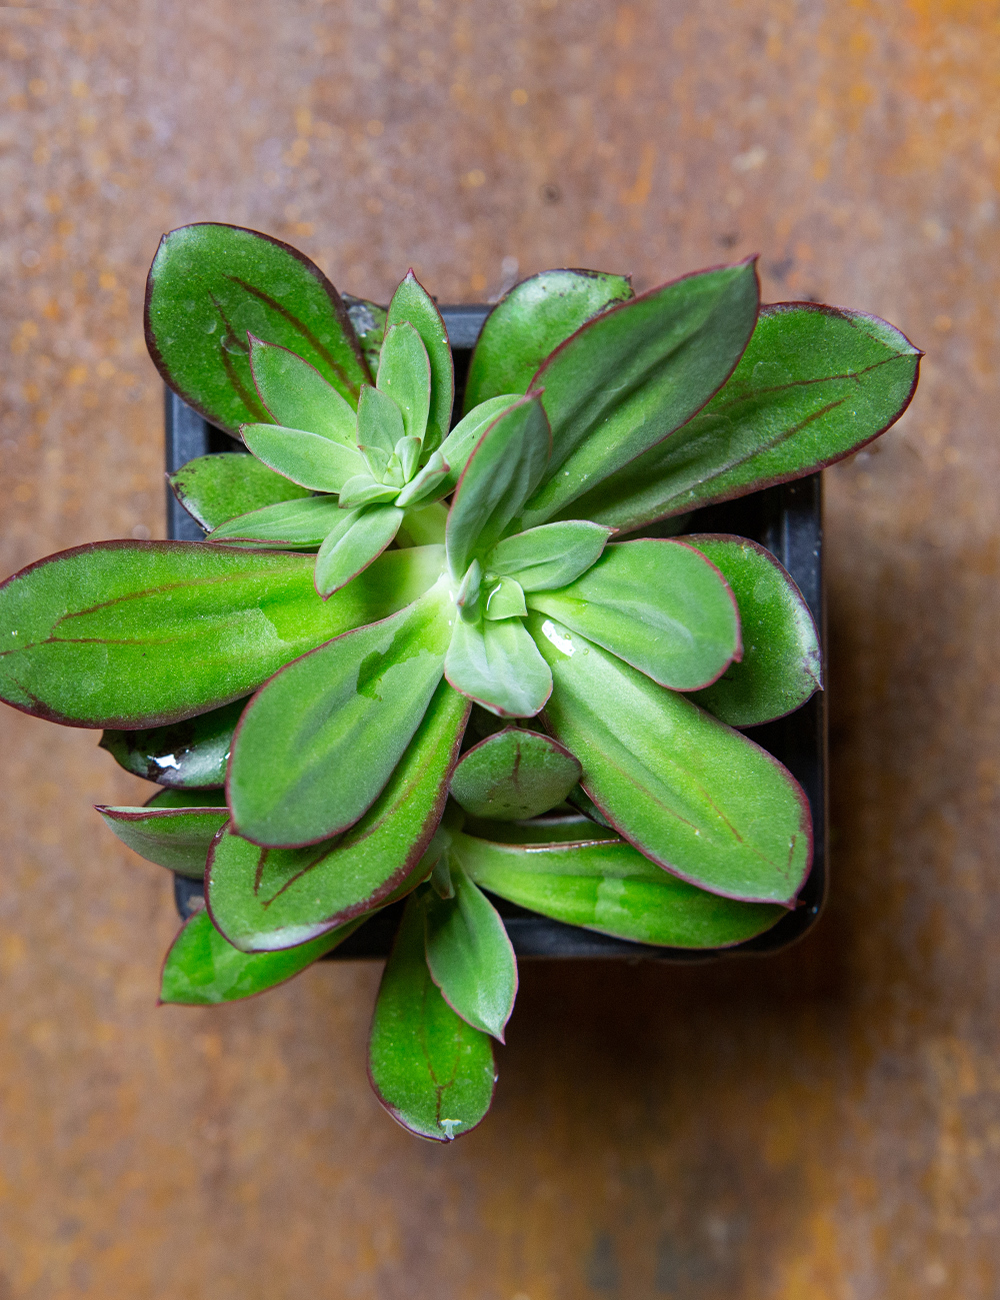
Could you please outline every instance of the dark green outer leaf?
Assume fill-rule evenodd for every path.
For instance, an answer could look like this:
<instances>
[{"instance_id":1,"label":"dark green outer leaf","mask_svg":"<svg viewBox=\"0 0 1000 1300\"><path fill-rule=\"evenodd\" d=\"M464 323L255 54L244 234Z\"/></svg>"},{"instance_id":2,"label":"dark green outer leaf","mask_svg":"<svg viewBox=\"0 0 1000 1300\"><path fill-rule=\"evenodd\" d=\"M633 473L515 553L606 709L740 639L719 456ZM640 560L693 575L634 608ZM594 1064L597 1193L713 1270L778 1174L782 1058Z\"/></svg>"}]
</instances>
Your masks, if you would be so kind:
<instances>
[{"instance_id":1,"label":"dark green outer leaf","mask_svg":"<svg viewBox=\"0 0 1000 1300\"><path fill-rule=\"evenodd\" d=\"M204 876L208 851L216 834L228 820L227 809L201 808L174 809L98 806L97 810L116 837L144 859L190 878L200 879Z\"/></svg>"},{"instance_id":2,"label":"dark green outer leaf","mask_svg":"<svg viewBox=\"0 0 1000 1300\"><path fill-rule=\"evenodd\" d=\"M235 728L247 700L242 699L167 727L143 730L105 731L99 746L108 751L125 770L151 781L175 788L221 787L224 783L226 766Z\"/></svg>"},{"instance_id":3,"label":"dark green outer leaf","mask_svg":"<svg viewBox=\"0 0 1000 1300\"><path fill-rule=\"evenodd\" d=\"M723 573L733 590L740 610L743 639L743 661L732 664L714 684L690 698L731 726L752 726L773 720L800 708L822 684L822 654L817 630L807 604L789 574L768 551L748 539L706 534L686 536L684 540L704 553Z\"/></svg>"},{"instance_id":4,"label":"dark green outer leaf","mask_svg":"<svg viewBox=\"0 0 1000 1300\"><path fill-rule=\"evenodd\" d=\"M306 849L264 851L229 833L220 836L213 847L208 878L208 902L219 930L242 949L286 949L408 894L428 873L434 864L424 857L444 809L448 784L457 758L468 715L468 703L442 683L404 755L375 804L361 820L339 839Z\"/></svg>"},{"instance_id":5,"label":"dark green outer leaf","mask_svg":"<svg viewBox=\"0 0 1000 1300\"><path fill-rule=\"evenodd\" d=\"M618 839L579 843L528 844L498 843L453 832L450 851L480 886L507 900L554 919L627 940L662 946L695 949L726 947L747 940L770 928L787 913L781 906L734 901L703 891L659 868L630 845Z\"/></svg>"},{"instance_id":6,"label":"dark green outer leaf","mask_svg":"<svg viewBox=\"0 0 1000 1300\"><path fill-rule=\"evenodd\" d=\"M391 617L331 641L290 664L270 679L247 706L235 735L227 779L227 797L237 832L255 843L273 847L293 847L317 843L347 829L372 805L410 742L440 682L454 608L445 578L416 602Z\"/></svg>"},{"instance_id":7,"label":"dark green outer leaf","mask_svg":"<svg viewBox=\"0 0 1000 1300\"><path fill-rule=\"evenodd\" d=\"M645 855L674 874L716 894L746 901L792 903L808 873L813 852L810 808L799 785L771 755L674 692L663 689L625 663L550 620L532 614L527 623L553 673L554 689L546 710L546 724L583 765L583 787L610 823Z\"/></svg>"},{"instance_id":8,"label":"dark green outer leaf","mask_svg":"<svg viewBox=\"0 0 1000 1300\"><path fill-rule=\"evenodd\" d=\"M429 358L431 378L431 399L424 445L425 456L441 444L449 432L454 396L454 369L452 353L443 319L433 300L416 278L411 269L397 288L391 302L386 320L386 328L405 321L413 326L420 335Z\"/></svg>"},{"instance_id":9,"label":"dark green outer leaf","mask_svg":"<svg viewBox=\"0 0 1000 1300\"><path fill-rule=\"evenodd\" d=\"M355 406L361 383L372 379L340 297L318 267L298 251L257 231L213 223L200 223L179 228L163 236L147 280L145 311L147 348L166 383L211 422L234 434L242 423L268 419L254 388L249 365L248 333L288 348L314 366Z\"/></svg>"},{"instance_id":10,"label":"dark green outer leaf","mask_svg":"<svg viewBox=\"0 0 1000 1300\"><path fill-rule=\"evenodd\" d=\"M410 898L380 986L369 1038L368 1072L371 1084L381 1104L401 1125L417 1135L439 1141L449 1141L468 1132L483 1119L491 1103L496 1078L490 1036L470 1027L447 1005L431 978L424 956L424 911L421 899Z\"/></svg>"},{"instance_id":11,"label":"dark green outer leaf","mask_svg":"<svg viewBox=\"0 0 1000 1300\"><path fill-rule=\"evenodd\" d=\"M362 917L297 948L271 953L245 953L235 948L219 933L205 910L199 910L181 929L166 956L161 981L160 1003L187 1005L213 1005L248 998L285 982L334 949L368 918Z\"/></svg>"},{"instance_id":12,"label":"dark green outer leaf","mask_svg":"<svg viewBox=\"0 0 1000 1300\"><path fill-rule=\"evenodd\" d=\"M608 546L599 560L576 581L556 592L533 592L528 599L531 608L543 611L631 664L663 686L684 691L700 688L714 681L741 651L739 615L733 594L719 570L698 551L679 540L641 539Z\"/></svg>"},{"instance_id":13,"label":"dark green outer leaf","mask_svg":"<svg viewBox=\"0 0 1000 1300\"><path fill-rule=\"evenodd\" d=\"M485 739L464 754L452 778L451 793L460 805L473 816L507 821L533 818L562 802L580 779L581 767L573 755L549 737L521 728L508 728Z\"/></svg>"},{"instance_id":14,"label":"dark green outer leaf","mask_svg":"<svg viewBox=\"0 0 1000 1300\"><path fill-rule=\"evenodd\" d=\"M344 293L341 297L366 362L372 375L377 371L379 356L383 340L387 312L385 308L367 300Z\"/></svg>"},{"instance_id":15,"label":"dark green outer leaf","mask_svg":"<svg viewBox=\"0 0 1000 1300\"><path fill-rule=\"evenodd\" d=\"M145 808L170 808L207 807L226 808L224 790L216 788L210 789L174 789L168 788L157 791L144 805Z\"/></svg>"},{"instance_id":16,"label":"dark green outer leaf","mask_svg":"<svg viewBox=\"0 0 1000 1300\"><path fill-rule=\"evenodd\" d=\"M0 697L21 710L68 725L112 729L162 726L242 698L287 662L348 629L382 618L418 598L440 575L444 548L417 548L385 554L355 582L324 603L313 587L313 557L280 552L251 552L205 543L107 542L68 550L31 565L0 585L0 647L18 647L0 650Z\"/></svg>"},{"instance_id":17,"label":"dark green outer leaf","mask_svg":"<svg viewBox=\"0 0 1000 1300\"><path fill-rule=\"evenodd\" d=\"M451 897L438 897L432 889L425 896L425 956L430 975L450 1007L470 1025L504 1042L504 1030L514 1007L518 983L516 958L503 922L496 910L456 862L449 871L453 891Z\"/></svg>"},{"instance_id":18,"label":"dark green outer leaf","mask_svg":"<svg viewBox=\"0 0 1000 1300\"><path fill-rule=\"evenodd\" d=\"M607 521L570 504L691 418L731 374L753 331L760 293L753 261L694 274L649 292L590 321L556 350L532 380L532 390L544 390L543 404L552 429L552 456L544 481L526 505L520 526L523 530L558 516Z\"/></svg>"},{"instance_id":19,"label":"dark green outer leaf","mask_svg":"<svg viewBox=\"0 0 1000 1300\"><path fill-rule=\"evenodd\" d=\"M552 270L539 273L515 286L494 306L483 327L471 359L465 395L465 411L498 394L526 393L543 360L587 321L617 302L626 301L633 296L629 278L598 272L574 270Z\"/></svg>"},{"instance_id":20,"label":"dark green outer leaf","mask_svg":"<svg viewBox=\"0 0 1000 1300\"><path fill-rule=\"evenodd\" d=\"M625 529L635 529L659 519L804 476L857 450L889 428L907 407L916 387L921 352L891 325L873 316L812 304L785 303L763 307L753 337L731 379L691 422L574 503L574 513Z\"/></svg>"},{"instance_id":21,"label":"dark green outer leaf","mask_svg":"<svg viewBox=\"0 0 1000 1300\"><path fill-rule=\"evenodd\" d=\"M250 455L223 453L194 458L169 478L170 485L181 504L205 530L209 531L233 518L273 504L310 497L309 491L290 481Z\"/></svg>"}]
</instances>

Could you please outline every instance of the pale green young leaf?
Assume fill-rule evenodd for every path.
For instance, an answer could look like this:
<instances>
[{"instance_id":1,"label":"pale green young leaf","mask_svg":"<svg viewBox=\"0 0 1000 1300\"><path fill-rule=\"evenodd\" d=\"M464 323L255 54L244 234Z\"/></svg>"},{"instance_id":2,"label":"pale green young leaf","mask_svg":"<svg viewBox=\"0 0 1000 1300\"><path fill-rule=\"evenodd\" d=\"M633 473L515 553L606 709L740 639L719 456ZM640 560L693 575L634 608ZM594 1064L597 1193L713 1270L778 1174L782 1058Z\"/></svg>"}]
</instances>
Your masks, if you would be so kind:
<instances>
[{"instance_id":1,"label":"pale green young leaf","mask_svg":"<svg viewBox=\"0 0 1000 1300\"><path fill-rule=\"evenodd\" d=\"M253 545L290 548L319 546L337 520L340 511L336 496L329 495L273 504L237 517L221 525L209 534L207 540L211 542L225 542L231 545Z\"/></svg>"},{"instance_id":2,"label":"pale green young leaf","mask_svg":"<svg viewBox=\"0 0 1000 1300\"><path fill-rule=\"evenodd\" d=\"M423 439L424 455L428 454L441 444L449 431L454 395L454 369L452 353L443 320L433 300L410 270L395 292L389 308L386 323L387 327L406 322L418 331L428 355L431 379L430 402L426 433Z\"/></svg>"},{"instance_id":3,"label":"pale green young leaf","mask_svg":"<svg viewBox=\"0 0 1000 1300\"><path fill-rule=\"evenodd\" d=\"M524 616L526 611L524 591L515 579L508 577L501 577L486 586L483 614L487 620L500 620L512 617Z\"/></svg>"},{"instance_id":4,"label":"pale green young leaf","mask_svg":"<svg viewBox=\"0 0 1000 1300\"><path fill-rule=\"evenodd\" d=\"M305 431L268 424L248 424L241 427L241 436L252 454L272 469L301 486L323 492L338 492L351 477L364 472L366 467L360 452L323 436Z\"/></svg>"},{"instance_id":5,"label":"pale green young leaf","mask_svg":"<svg viewBox=\"0 0 1000 1300\"><path fill-rule=\"evenodd\" d=\"M502 717L534 717L545 705L552 690L552 676L545 661L538 651L520 619L474 623L458 617L455 622L444 665L445 676L453 687L491 712Z\"/></svg>"},{"instance_id":6,"label":"pale green young leaf","mask_svg":"<svg viewBox=\"0 0 1000 1300\"><path fill-rule=\"evenodd\" d=\"M348 522L346 529L341 521L329 534L321 546L316 559L315 580L317 591L325 598L343 586L374 561L393 540L403 518L403 511L393 506L376 506L339 512Z\"/></svg>"},{"instance_id":7,"label":"pale green young leaf","mask_svg":"<svg viewBox=\"0 0 1000 1300\"><path fill-rule=\"evenodd\" d=\"M377 381L378 390L392 399L402 414L405 435L423 439L426 431L430 402L431 370L427 351L418 331L411 324L401 323L387 329L380 359Z\"/></svg>"},{"instance_id":8,"label":"pale green young leaf","mask_svg":"<svg viewBox=\"0 0 1000 1300\"><path fill-rule=\"evenodd\" d=\"M520 394L498 396L482 403L469 411L450 433L439 450L440 462L434 456L422 473L426 473L434 462L447 466L446 478L437 483L435 490L437 495L446 496L454 491L472 453L486 430L496 418L521 400Z\"/></svg>"},{"instance_id":9,"label":"pale green young leaf","mask_svg":"<svg viewBox=\"0 0 1000 1300\"><path fill-rule=\"evenodd\" d=\"M398 489L391 485L387 485L374 479L370 473L361 473L353 477L343 484L339 494L341 508L347 510L367 505L394 502L398 495Z\"/></svg>"},{"instance_id":10,"label":"pale green young leaf","mask_svg":"<svg viewBox=\"0 0 1000 1300\"><path fill-rule=\"evenodd\" d=\"M357 413L357 443L362 447L377 448L385 452L387 456L391 455L400 439L405 436L403 414L396 402L383 391L368 385L363 385Z\"/></svg>"},{"instance_id":11,"label":"pale green young leaf","mask_svg":"<svg viewBox=\"0 0 1000 1300\"><path fill-rule=\"evenodd\" d=\"M251 371L259 397L277 425L309 431L349 446L355 446L355 414L353 408L316 368L287 348L276 344L266 343L250 334L249 339Z\"/></svg>"},{"instance_id":12,"label":"pale green young leaf","mask_svg":"<svg viewBox=\"0 0 1000 1300\"><path fill-rule=\"evenodd\" d=\"M597 562L614 530L583 520L574 520L540 526L502 539L487 555L484 562L488 572L515 577L523 590L527 592L560 588L575 580Z\"/></svg>"}]
</instances>

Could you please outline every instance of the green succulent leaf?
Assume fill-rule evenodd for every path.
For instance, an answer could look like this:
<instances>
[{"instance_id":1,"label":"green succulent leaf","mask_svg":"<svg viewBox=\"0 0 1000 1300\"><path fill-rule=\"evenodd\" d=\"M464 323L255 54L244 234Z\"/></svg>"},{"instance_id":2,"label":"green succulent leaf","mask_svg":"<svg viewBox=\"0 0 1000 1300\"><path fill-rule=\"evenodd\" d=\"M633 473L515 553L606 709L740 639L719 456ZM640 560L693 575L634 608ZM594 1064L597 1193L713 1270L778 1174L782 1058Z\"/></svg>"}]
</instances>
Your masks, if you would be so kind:
<instances>
[{"instance_id":1,"label":"green succulent leaf","mask_svg":"<svg viewBox=\"0 0 1000 1300\"><path fill-rule=\"evenodd\" d=\"M365 473L356 475L345 483L340 492L340 508L347 510L373 504L386 504L395 501L398 495L398 488L377 481L369 474Z\"/></svg>"},{"instance_id":2,"label":"green succulent leaf","mask_svg":"<svg viewBox=\"0 0 1000 1300\"><path fill-rule=\"evenodd\" d=\"M694 548L678 540L642 539L609 545L598 562L573 583L556 592L534 592L527 597L531 608L547 614L641 670L661 685L683 691L701 688L716 680L741 650L739 616L733 594L718 569Z\"/></svg>"},{"instance_id":3,"label":"green succulent leaf","mask_svg":"<svg viewBox=\"0 0 1000 1300\"><path fill-rule=\"evenodd\" d=\"M823 686L821 645L813 617L796 584L772 554L754 542L743 538L704 534L687 536L684 540L706 555L721 571L734 593L740 610L743 645L743 660L732 663L716 682L691 698L728 725L744 727L762 724L795 711Z\"/></svg>"},{"instance_id":4,"label":"green succulent leaf","mask_svg":"<svg viewBox=\"0 0 1000 1300\"><path fill-rule=\"evenodd\" d=\"M197 788L176 789L167 788L158 791L144 804L144 808L187 808L198 807L226 809L224 789L218 788L205 789Z\"/></svg>"},{"instance_id":5,"label":"green succulent leaf","mask_svg":"<svg viewBox=\"0 0 1000 1300\"><path fill-rule=\"evenodd\" d=\"M421 503L408 505L404 511L404 518L396 539L398 546L405 547L435 545L444 543L447 516L447 508L440 502ZM397 496L397 506L401 499Z\"/></svg>"},{"instance_id":6,"label":"green succulent leaf","mask_svg":"<svg viewBox=\"0 0 1000 1300\"><path fill-rule=\"evenodd\" d=\"M99 744L126 770L140 777L179 789L223 786L233 733L247 700L239 699L230 704L169 726L142 730L106 730Z\"/></svg>"},{"instance_id":7,"label":"green succulent leaf","mask_svg":"<svg viewBox=\"0 0 1000 1300\"><path fill-rule=\"evenodd\" d=\"M198 807L174 809L100 806L97 810L116 837L144 859L187 877L200 879L204 876L208 851L214 837L229 818L226 808L208 808Z\"/></svg>"},{"instance_id":8,"label":"green succulent leaf","mask_svg":"<svg viewBox=\"0 0 1000 1300\"><path fill-rule=\"evenodd\" d=\"M528 393L532 378L548 356L590 319L609 307L633 297L630 281L626 277L590 271L552 270L535 275L513 287L494 307L483 326L470 363L465 398L465 410L502 393Z\"/></svg>"},{"instance_id":9,"label":"green succulent leaf","mask_svg":"<svg viewBox=\"0 0 1000 1300\"><path fill-rule=\"evenodd\" d=\"M502 577L495 580L484 594L483 614L486 619L496 621L525 615L527 611L525 603L524 591L514 578Z\"/></svg>"},{"instance_id":10,"label":"green succulent leaf","mask_svg":"<svg viewBox=\"0 0 1000 1300\"><path fill-rule=\"evenodd\" d=\"M170 485L181 504L206 531L211 531L231 519L273 504L308 498L309 492L271 469L252 456L224 453L208 455L191 460L169 478Z\"/></svg>"},{"instance_id":11,"label":"green succulent leaf","mask_svg":"<svg viewBox=\"0 0 1000 1300\"><path fill-rule=\"evenodd\" d=\"M375 387L363 385L357 415L357 443L364 448L378 448L390 456L396 445L405 435L403 416L399 407L392 398Z\"/></svg>"},{"instance_id":12,"label":"green succulent leaf","mask_svg":"<svg viewBox=\"0 0 1000 1300\"><path fill-rule=\"evenodd\" d=\"M371 564L393 540L403 519L403 511L393 506L376 506L340 512L341 518L325 539L317 555L315 571L316 590L325 598L345 585Z\"/></svg>"},{"instance_id":13,"label":"green succulent leaf","mask_svg":"<svg viewBox=\"0 0 1000 1300\"><path fill-rule=\"evenodd\" d=\"M427 428L431 388L431 372L428 354L420 335L412 325L404 323L387 328L381 354L377 380L378 390L392 399L402 414L405 435L423 439Z\"/></svg>"},{"instance_id":14,"label":"green succulent leaf","mask_svg":"<svg viewBox=\"0 0 1000 1300\"><path fill-rule=\"evenodd\" d=\"M277 425L309 431L350 447L355 446L356 418L354 408L316 368L287 348L264 342L250 334L249 338L251 371L258 394L266 409Z\"/></svg>"},{"instance_id":15,"label":"green succulent leaf","mask_svg":"<svg viewBox=\"0 0 1000 1300\"><path fill-rule=\"evenodd\" d=\"M408 901L394 947L383 974L370 1033L368 1057L369 1076L378 1100L393 1118L412 1133L438 1141L450 1141L474 1129L489 1110L496 1081L490 1036L470 1026L448 1006L432 979L425 960L424 898L415 896Z\"/></svg>"},{"instance_id":16,"label":"green succulent leaf","mask_svg":"<svg viewBox=\"0 0 1000 1300\"><path fill-rule=\"evenodd\" d=\"M544 706L552 690L552 677L544 658L539 654L521 619L473 622L462 617L455 620L450 644L444 664L445 676L453 687L492 713L502 717L534 717Z\"/></svg>"},{"instance_id":17,"label":"green succulent leaf","mask_svg":"<svg viewBox=\"0 0 1000 1300\"><path fill-rule=\"evenodd\" d=\"M602 516L571 504L689 420L728 378L751 337L758 310L759 290L753 261L698 273L651 291L588 322L550 357L534 378L532 387L544 391L543 403L552 431L552 455L544 481L523 509L522 528L541 524L561 514L610 522Z\"/></svg>"},{"instance_id":18,"label":"green succulent leaf","mask_svg":"<svg viewBox=\"0 0 1000 1300\"><path fill-rule=\"evenodd\" d=\"M248 998L285 982L334 949L368 918L362 917L296 948L269 953L245 953L229 944L213 924L207 911L202 909L189 919L181 929L167 954L161 980L160 1003L187 1005L214 1005Z\"/></svg>"},{"instance_id":19,"label":"green succulent leaf","mask_svg":"<svg viewBox=\"0 0 1000 1300\"><path fill-rule=\"evenodd\" d=\"M454 368L452 354L444 322L433 300L410 270L397 288L390 305L386 325L391 326L407 322L419 333L429 359L431 381L430 402L424 445L425 454L431 452L442 443L450 427L454 393Z\"/></svg>"},{"instance_id":20,"label":"green succulent leaf","mask_svg":"<svg viewBox=\"0 0 1000 1300\"><path fill-rule=\"evenodd\" d=\"M21 710L69 725L115 729L165 726L244 697L288 661L350 629L382 619L409 604L430 587L441 573L444 548L422 547L387 553L355 581L324 604L313 586L314 557L276 551L246 551L204 543L116 542L93 544L57 554L10 577L0 588L0 697Z\"/></svg>"},{"instance_id":21,"label":"green succulent leaf","mask_svg":"<svg viewBox=\"0 0 1000 1300\"><path fill-rule=\"evenodd\" d=\"M542 477L550 452L550 432L539 396L522 399L499 415L486 429L468 460L450 510L446 533L446 544L452 575L457 578L464 574L474 556L482 557L494 547Z\"/></svg>"},{"instance_id":22,"label":"green succulent leaf","mask_svg":"<svg viewBox=\"0 0 1000 1300\"><path fill-rule=\"evenodd\" d=\"M428 875L441 850L431 843L444 807L448 783L456 761L469 710L468 703L441 682L411 742L374 805L343 836L305 849L262 849L228 832L219 837L213 849L208 874L208 901L217 925L230 941L244 949L269 950L293 946L406 894Z\"/></svg>"},{"instance_id":23,"label":"green succulent leaf","mask_svg":"<svg viewBox=\"0 0 1000 1300\"><path fill-rule=\"evenodd\" d=\"M467 413L455 427L435 454L409 487L410 492L416 492L423 478L433 473L435 477L434 492L439 497L449 495L455 490L470 456L489 426L502 414L521 401L520 395L502 395L481 404ZM445 467L445 477L441 477L439 471L441 466ZM435 471L430 470L432 465L436 466Z\"/></svg>"},{"instance_id":24,"label":"green succulent leaf","mask_svg":"<svg viewBox=\"0 0 1000 1300\"><path fill-rule=\"evenodd\" d=\"M338 638L287 665L261 689L246 708L234 740L228 778L228 796L236 831L254 843L275 847L304 845L337 835L355 822L375 801L412 738L439 683L453 615L447 582L443 579L415 603L384 621Z\"/></svg>"},{"instance_id":25,"label":"green succulent leaf","mask_svg":"<svg viewBox=\"0 0 1000 1300\"><path fill-rule=\"evenodd\" d=\"M241 435L251 453L269 467L300 486L323 492L338 492L353 476L365 473L366 464L359 450L318 434L271 424L258 423L241 426Z\"/></svg>"},{"instance_id":26,"label":"green succulent leaf","mask_svg":"<svg viewBox=\"0 0 1000 1300\"><path fill-rule=\"evenodd\" d=\"M561 588L577 579L598 561L613 530L581 519L545 525L502 539L485 558L485 566L490 573L515 577L523 590L529 592Z\"/></svg>"},{"instance_id":27,"label":"green succulent leaf","mask_svg":"<svg viewBox=\"0 0 1000 1300\"><path fill-rule=\"evenodd\" d=\"M556 738L578 757L583 769L582 784L601 812L640 852L674 874L713 893L746 901L792 904L812 864L812 832L809 805L796 781L773 757L678 694L662 688L619 659L542 615L531 615L527 623L553 672L554 688L545 719Z\"/></svg>"},{"instance_id":28,"label":"green succulent leaf","mask_svg":"<svg viewBox=\"0 0 1000 1300\"><path fill-rule=\"evenodd\" d=\"M591 836L581 842L541 842L536 837L521 843L501 843L453 832L450 853L482 888L519 906L563 922L634 942L688 949L723 948L748 940L772 927L787 911L778 905L740 902L704 891L664 871L623 840L590 824Z\"/></svg>"},{"instance_id":29,"label":"green succulent leaf","mask_svg":"<svg viewBox=\"0 0 1000 1300\"><path fill-rule=\"evenodd\" d=\"M581 766L574 756L550 737L520 728L508 728L487 738L466 752L456 768L451 785L451 794L466 811L476 817L507 821L531 819L555 807L564 800L581 779Z\"/></svg>"},{"instance_id":30,"label":"green succulent leaf","mask_svg":"<svg viewBox=\"0 0 1000 1300\"><path fill-rule=\"evenodd\" d=\"M372 375L377 371L379 357L383 340L387 312L385 308L367 300L344 293L342 300L361 348L362 354Z\"/></svg>"},{"instance_id":31,"label":"green succulent leaf","mask_svg":"<svg viewBox=\"0 0 1000 1300\"><path fill-rule=\"evenodd\" d=\"M453 892L451 897L441 897L432 890L425 894L425 956L432 980L450 1007L468 1024L504 1042L504 1030L512 1012L518 985L516 957L502 920L494 907L456 862L450 869Z\"/></svg>"},{"instance_id":32,"label":"green succulent leaf","mask_svg":"<svg viewBox=\"0 0 1000 1300\"><path fill-rule=\"evenodd\" d=\"M288 348L314 367L354 406L362 383L371 378L342 302L332 284L309 259L287 245L254 231L209 222L178 228L163 237L149 273L146 296L146 339L153 360L168 385L214 424L234 434L243 423L263 421L268 417L254 387L250 370L248 334Z\"/></svg>"},{"instance_id":33,"label":"green succulent leaf","mask_svg":"<svg viewBox=\"0 0 1000 1300\"><path fill-rule=\"evenodd\" d=\"M776 304L763 308L751 341L731 378L700 413L680 429L577 501L575 510L603 523L634 530L653 521L799 477L842 459L889 428L907 407L916 385L921 352L893 327L873 316L812 304Z\"/></svg>"},{"instance_id":34,"label":"green succulent leaf","mask_svg":"<svg viewBox=\"0 0 1000 1300\"><path fill-rule=\"evenodd\" d=\"M319 546L341 516L337 497L333 496L320 496L269 505L227 521L211 532L206 540L234 545L270 548L306 548Z\"/></svg>"}]
</instances>

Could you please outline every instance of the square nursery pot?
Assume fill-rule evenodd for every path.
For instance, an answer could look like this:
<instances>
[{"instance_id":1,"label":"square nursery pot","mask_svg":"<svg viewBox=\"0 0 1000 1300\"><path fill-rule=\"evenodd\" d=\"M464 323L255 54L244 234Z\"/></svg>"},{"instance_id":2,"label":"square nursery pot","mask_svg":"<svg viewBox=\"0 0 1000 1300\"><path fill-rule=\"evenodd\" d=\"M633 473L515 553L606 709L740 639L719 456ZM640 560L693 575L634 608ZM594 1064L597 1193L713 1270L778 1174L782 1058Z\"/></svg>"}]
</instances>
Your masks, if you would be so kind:
<instances>
[{"instance_id":1,"label":"square nursery pot","mask_svg":"<svg viewBox=\"0 0 1000 1300\"><path fill-rule=\"evenodd\" d=\"M800 782L810 802L814 824L814 861L797 906L766 933L732 948L691 951L643 945L608 937L540 916L494 897L518 957L651 959L690 962L749 953L776 952L801 938L814 924L824 904L827 885L827 720L825 695L818 691L802 708L787 717L765 725L746 729L745 733L780 760ZM691 514L682 531L728 533L748 537L771 551L794 578L816 620L825 654L825 618L822 558L822 485L819 473L791 483L773 487ZM235 440L213 426L168 390L166 394L166 470L171 474L192 458L209 453L247 454ZM460 409L469 359L489 307L476 304L441 308L454 351L456 374L456 409ZM399 902L383 910L329 954L331 959L387 958L403 905ZM205 533L167 489L168 538L176 540L201 540ZM202 883L177 875L174 896L183 919L204 901Z\"/></svg>"}]
</instances>

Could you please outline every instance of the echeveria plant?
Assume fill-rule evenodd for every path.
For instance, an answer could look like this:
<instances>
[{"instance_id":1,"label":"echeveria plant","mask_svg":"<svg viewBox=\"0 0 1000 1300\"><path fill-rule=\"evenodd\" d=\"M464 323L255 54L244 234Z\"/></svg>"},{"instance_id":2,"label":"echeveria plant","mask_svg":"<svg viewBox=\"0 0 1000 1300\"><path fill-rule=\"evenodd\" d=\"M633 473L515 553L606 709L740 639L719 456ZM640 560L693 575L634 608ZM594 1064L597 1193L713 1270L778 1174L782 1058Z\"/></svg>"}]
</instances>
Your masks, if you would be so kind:
<instances>
[{"instance_id":1,"label":"echeveria plant","mask_svg":"<svg viewBox=\"0 0 1000 1300\"><path fill-rule=\"evenodd\" d=\"M217 1004L277 985L322 956L389 902L408 898L373 1016L368 1068L381 1103L412 1132L445 1141L470 1130L488 1110L495 1079L491 1038L502 1039L518 985L514 953L489 894L570 923L645 944L717 949L761 934L792 907L811 866L811 809L790 772L738 730L794 711L821 685L821 653L811 615L788 573L758 544L733 536L677 533L687 511L815 471L873 439L900 415L915 388L920 353L896 329L873 317L804 302L760 307L754 262L714 268L634 296L627 278L590 272L549 271L517 285L490 313L471 360L461 418L453 422L453 358L439 310L410 272L387 307L340 297L314 264L287 246L246 229L198 224L165 236L149 274L146 329L152 356L169 386L252 453L202 456L173 476L174 492L208 533L205 543L107 541L57 554L13 576L0 589L0 695L15 707L67 725L106 729L101 743L123 766L164 786L144 807L102 807L111 830L142 856L205 882L207 905L183 926L163 969L163 1001Z\"/></svg>"}]
</instances>

